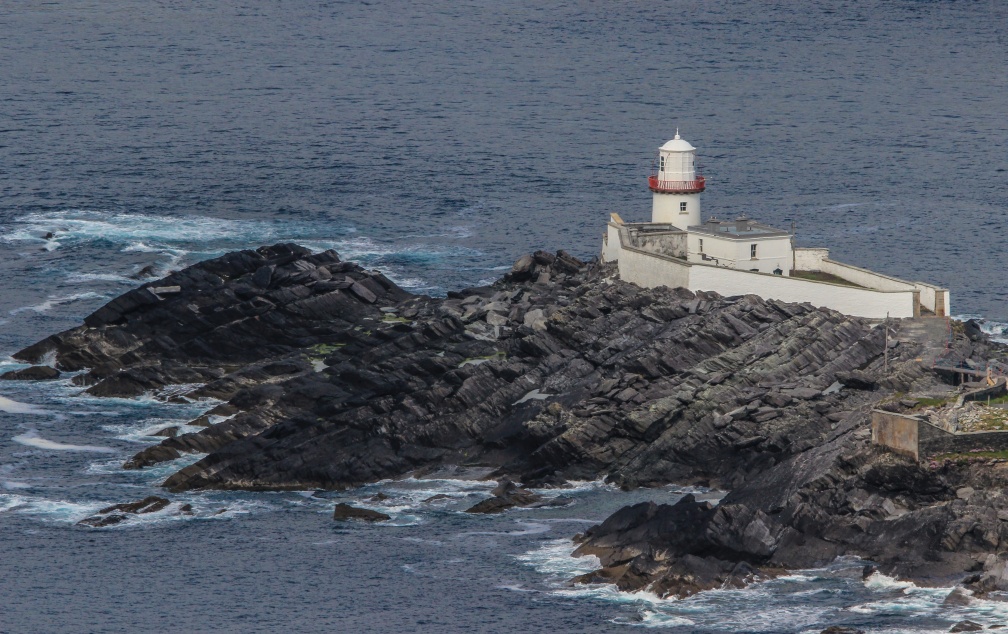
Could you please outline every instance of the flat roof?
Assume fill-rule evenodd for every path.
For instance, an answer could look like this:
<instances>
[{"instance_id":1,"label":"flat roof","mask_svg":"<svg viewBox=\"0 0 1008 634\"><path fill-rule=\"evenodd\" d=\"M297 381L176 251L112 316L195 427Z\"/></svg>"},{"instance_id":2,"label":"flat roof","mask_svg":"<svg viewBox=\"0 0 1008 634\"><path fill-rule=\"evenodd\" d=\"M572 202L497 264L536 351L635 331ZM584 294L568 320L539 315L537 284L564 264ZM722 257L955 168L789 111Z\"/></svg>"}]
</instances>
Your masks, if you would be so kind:
<instances>
[{"instance_id":1,"label":"flat roof","mask_svg":"<svg viewBox=\"0 0 1008 634\"><path fill-rule=\"evenodd\" d=\"M730 239L742 239L780 237L791 237L790 232L772 227L747 218L741 218L734 220L723 220L712 218L700 225L688 226L688 232L708 235Z\"/></svg>"}]
</instances>

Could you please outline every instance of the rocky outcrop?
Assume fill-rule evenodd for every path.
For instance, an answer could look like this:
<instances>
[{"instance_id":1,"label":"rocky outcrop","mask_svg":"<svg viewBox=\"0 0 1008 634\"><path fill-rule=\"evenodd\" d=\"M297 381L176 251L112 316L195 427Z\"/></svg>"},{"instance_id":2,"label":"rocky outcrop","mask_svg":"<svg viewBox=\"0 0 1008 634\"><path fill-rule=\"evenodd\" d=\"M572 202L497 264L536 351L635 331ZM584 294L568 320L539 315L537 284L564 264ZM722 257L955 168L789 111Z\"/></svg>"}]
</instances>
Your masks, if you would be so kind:
<instances>
[{"instance_id":1,"label":"rocky outcrop","mask_svg":"<svg viewBox=\"0 0 1008 634\"><path fill-rule=\"evenodd\" d=\"M0 374L0 379L5 380L51 380L60 378L61 374L58 370L48 366L31 366L33 367L10 371Z\"/></svg>"},{"instance_id":2,"label":"rocky outcrop","mask_svg":"<svg viewBox=\"0 0 1008 634\"><path fill-rule=\"evenodd\" d=\"M191 423L204 429L168 438L131 459L126 468L140 468L196 452L210 455L168 479L168 488L342 488L446 464L497 466L495 477L542 485L606 474L627 488L676 481L734 487L751 476L819 443L847 417L877 399L876 391L904 389L927 378L920 369L900 362L914 353L910 346L893 352L893 371L872 390L830 387L879 368L884 337L872 324L834 312L746 296L729 298L677 289L643 289L617 280L611 267L584 264L568 254L539 252L520 260L506 277L493 285L450 293L444 300L410 295L379 274L341 261L334 252L314 254L293 245L277 245L206 261L130 292L88 316L83 327L55 335L16 354L29 361L53 354L58 368L86 372L74 378L93 394L126 395L164 390L170 384L199 384L186 398L215 397L229 402Z\"/></svg>"},{"instance_id":3,"label":"rocky outcrop","mask_svg":"<svg viewBox=\"0 0 1008 634\"><path fill-rule=\"evenodd\" d=\"M690 495L674 505L640 505L622 510L581 536L577 554L596 554L604 566L596 575L607 575L628 591L649 588L662 596L682 596L735 579L723 574L734 566L745 565L767 575L779 570L820 567L843 555L857 555L873 562L883 574L943 585L961 582L979 594L1008 588L1005 559L998 555L1008 548L1008 500L1000 493L1008 483L1008 471L1001 460L936 466L922 465L871 446L863 428L854 424L820 447L805 451L760 474L728 494L717 506L695 501Z\"/></svg>"},{"instance_id":4,"label":"rocky outcrop","mask_svg":"<svg viewBox=\"0 0 1008 634\"><path fill-rule=\"evenodd\" d=\"M444 299L409 294L380 274L340 260L334 251L315 254L295 245L277 245L211 259L128 292L86 318L85 325L45 339L15 355L30 364L52 358L92 394L126 396L149 392L168 398L215 398L226 402L190 423L201 430L166 438L127 461L126 468L142 468L192 452L208 455L165 480L167 489L340 489L449 465L491 467L493 479L518 481L531 489L601 476L625 488L678 482L731 490L718 506L687 498L674 505L647 505L628 508L583 535L578 551L598 555L605 567L580 581L606 580L628 589L649 586L660 594L683 596L708 587L736 586L789 568L823 564L839 554L861 554L888 574L951 578L972 570L971 591L1008 588L1000 551L1007 549L995 489L1005 483L999 467L917 465L868 445L868 411L881 401L901 402L902 394L948 391L919 361L921 342L894 335L885 361L886 334L876 324L805 304L666 288L644 289L619 281L613 266L583 263L565 252L524 255L505 277L492 285L449 293ZM533 491L503 484L496 496L476 506L485 512L540 502ZM991 348L985 337L957 331L949 350L963 358L985 358ZM180 397L175 384L197 385Z\"/></svg>"}]
</instances>

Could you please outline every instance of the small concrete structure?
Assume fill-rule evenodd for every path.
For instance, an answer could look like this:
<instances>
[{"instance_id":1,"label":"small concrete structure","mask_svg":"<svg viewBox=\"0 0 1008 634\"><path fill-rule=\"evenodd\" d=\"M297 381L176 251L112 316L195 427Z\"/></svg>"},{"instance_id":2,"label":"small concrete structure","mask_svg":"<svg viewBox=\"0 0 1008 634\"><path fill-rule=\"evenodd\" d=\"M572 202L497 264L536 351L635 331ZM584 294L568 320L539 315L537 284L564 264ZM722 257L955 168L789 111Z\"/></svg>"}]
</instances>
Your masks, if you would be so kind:
<instances>
[{"instance_id":1,"label":"small concrete structure","mask_svg":"<svg viewBox=\"0 0 1008 634\"><path fill-rule=\"evenodd\" d=\"M757 222L744 216L729 221L712 217L701 223L700 196L707 184L696 165L696 148L677 134L659 149L654 171L647 180L653 195L651 223L626 223L614 212L603 235L602 261L617 262L621 279L646 287L666 286L718 292L723 295L757 294L765 298L791 302L805 302L851 315L877 319L920 317L924 312L947 317L950 313L949 290L921 282L911 282L831 260L827 248L794 248L794 233Z\"/></svg>"},{"instance_id":2,"label":"small concrete structure","mask_svg":"<svg viewBox=\"0 0 1008 634\"><path fill-rule=\"evenodd\" d=\"M883 446L897 453L919 460L941 454L957 454L983 450L992 451L1008 451L1008 431L950 432L918 417L879 410L872 410L872 444Z\"/></svg>"}]
</instances>

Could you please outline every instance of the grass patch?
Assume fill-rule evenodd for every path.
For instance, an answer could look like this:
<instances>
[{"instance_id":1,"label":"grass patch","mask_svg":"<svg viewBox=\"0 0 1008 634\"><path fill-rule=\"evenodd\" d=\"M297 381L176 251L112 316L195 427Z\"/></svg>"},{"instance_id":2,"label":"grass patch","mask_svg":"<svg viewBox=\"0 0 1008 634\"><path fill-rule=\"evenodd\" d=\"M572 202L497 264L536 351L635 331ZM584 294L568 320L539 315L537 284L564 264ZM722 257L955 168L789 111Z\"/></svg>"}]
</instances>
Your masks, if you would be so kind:
<instances>
[{"instance_id":1,"label":"grass patch","mask_svg":"<svg viewBox=\"0 0 1008 634\"><path fill-rule=\"evenodd\" d=\"M997 405L1008 404L1008 394L1003 395L989 400L989 405ZM982 400L978 402L983 402Z\"/></svg>"},{"instance_id":2,"label":"grass patch","mask_svg":"<svg viewBox=\"0 0 1008 634\"><path fill-rule=\"evenodd\" d=\"M918 407L932 407L939 408L946 405L951 401L947 398L931 398L926 397L915 399Z\"/></svg>"},{"instance_id":3,"label":"grass patch","mask_svg":"<svg viewBox=\"0 0 1008 634\"><path fill-rule=\"evenodd\" d=\"M866 288L862 286L831 274L817 271L804 271L792 270L790 274L793 277L819 282L823 282L836 284L858 288Z\"/></svg>"},{"instance_id":4,"label":"grass patch","mask_svg":"<svg viewBox=\"0 0 1008 634\"><path fill-rule=\"evenodd\" d=\"M1004 410L999 408L988 408L984 406L985 411L981 413L979 424L976 424L973 429L984 431L988 430L997 431L1003 431L1008 430L1008 410Z\"/></svg>"},{"instance_id":5,"label":"grass patch","mask_svg":"<svg viewBox=\"0 0 1008 634\"><path fill-rule=\"evenodd\" d=\"M495 353L481 357L468 358L464 360L459 364L459 368L469 365L479 365L489 361L501 359L506 359L507 356L505 352L501 351L494 352Z\"/></svg>"},{"instance_id":6,"label":"grass patch","mask_svg":"<svg viewBox=\"0 0 1008 634\"><path fill-rule=\"evenodd\" d=\"M382 320L383 323L401 323L408 324L412 323L411 320L392 314L385 314Z\"/></svg>"},{"instance_id":7,"label":"grass patch","mask_svg":"<svg viewBox=\"0 0 1008 634\"><path fill-rule=\"evenodd\" d=\"M328 355L345 346L346 344L339 343L335 344L318 344L309 348L313 353L324 356Z\"/></svg>"}]
</instances>

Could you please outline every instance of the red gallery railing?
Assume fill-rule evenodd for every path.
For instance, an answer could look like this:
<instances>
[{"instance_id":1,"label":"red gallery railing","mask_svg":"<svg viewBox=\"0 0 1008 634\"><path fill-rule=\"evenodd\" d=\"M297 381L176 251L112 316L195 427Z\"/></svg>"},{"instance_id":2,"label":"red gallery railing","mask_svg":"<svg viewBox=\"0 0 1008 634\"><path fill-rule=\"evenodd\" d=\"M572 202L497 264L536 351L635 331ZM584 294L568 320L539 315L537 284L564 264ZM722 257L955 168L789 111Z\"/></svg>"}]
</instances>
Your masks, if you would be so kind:
<instances>
[{"instance_id":1,"label":"red gallery railing","mask_svg":"<svg viewBox=\"0 0 1008 634\"><path fill-rule=\"evenodd\" d=\"M649 189L654 192L665 193L678 193L682 194L697 193L704 191L705 187L705 178L699 175L694 181L685 181L659 180L657 176L653 175L648 178Z\"/></svg>"}]
</instances>

